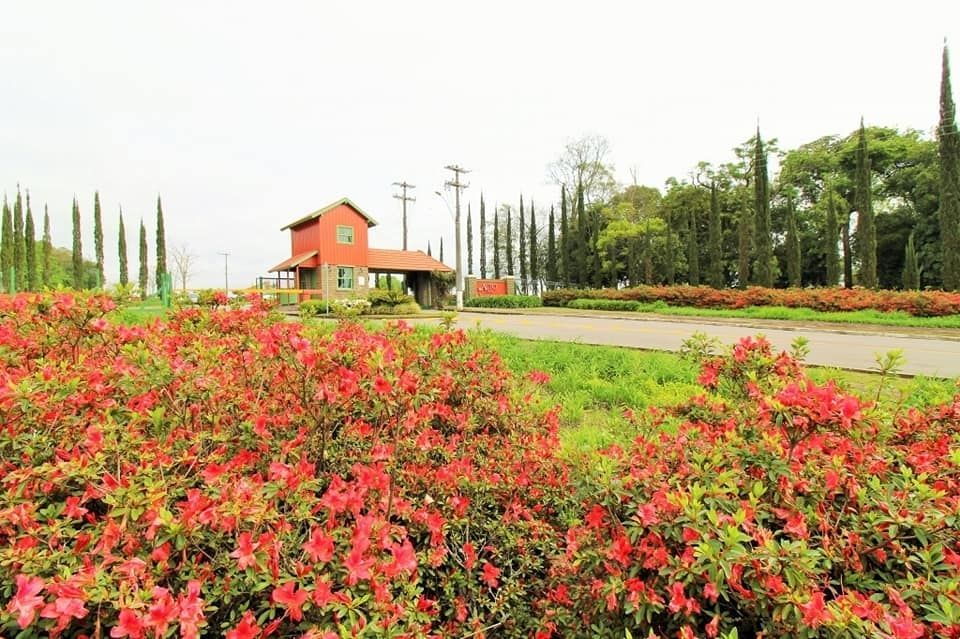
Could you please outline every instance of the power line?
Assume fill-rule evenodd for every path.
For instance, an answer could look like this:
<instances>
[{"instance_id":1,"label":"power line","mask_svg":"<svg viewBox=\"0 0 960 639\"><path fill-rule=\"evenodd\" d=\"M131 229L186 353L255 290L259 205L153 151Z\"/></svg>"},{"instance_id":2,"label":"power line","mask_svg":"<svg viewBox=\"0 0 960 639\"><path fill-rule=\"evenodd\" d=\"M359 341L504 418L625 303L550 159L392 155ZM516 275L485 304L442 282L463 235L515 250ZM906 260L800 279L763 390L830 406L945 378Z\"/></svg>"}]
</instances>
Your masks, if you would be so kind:
<instances>
[{"instance_id":1,"label":"power line","mask_svg":"<svg viewBox=\"0 0 960 639\"><path fill-rule=\"evenodd\" d=\"M455 189L455 237L456 269L456 304L457 310L462 310L463 306L463 272L461 254L460 205L460 194L461 190L466 188L470 185L461 182L461 174L469 173L470 171L456 164L448 165L444 168L454 173L454 178L445 182L446 187L451 187Z\"/></svg>"},{"instance_id":2,"label":"power line","mask_svg":"<svg viewBox=\"0 0 960 639\"><path fill-rule=\"evenodd\" d=\"M407 195L407 189L413 189L417 187L404 181L402 182L394 182L393 185L401 187L402 191L401 195L395 194L391 197L402 200L402 219L403 233L402 246L403 250L407 250L407 202L415 202L416 198Z\"/></svg>"}]
</instances>

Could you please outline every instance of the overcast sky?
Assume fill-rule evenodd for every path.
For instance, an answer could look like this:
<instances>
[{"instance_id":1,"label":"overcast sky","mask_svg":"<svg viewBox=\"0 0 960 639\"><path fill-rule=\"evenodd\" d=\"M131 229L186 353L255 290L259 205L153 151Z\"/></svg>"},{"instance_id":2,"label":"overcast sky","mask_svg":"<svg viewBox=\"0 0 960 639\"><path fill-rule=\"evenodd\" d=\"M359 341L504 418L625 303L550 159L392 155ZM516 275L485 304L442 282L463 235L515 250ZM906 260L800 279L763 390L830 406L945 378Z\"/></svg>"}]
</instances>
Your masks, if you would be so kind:
<instances>
[{"instance_id":1,"label":"overcast sky","mask_svg":"<svg viewBox=\"0 0 960 639\"><path fill-rule=\"evenodd\" d=\"M633 167L642 183L662 188L665 178L685 175L700 160L719 162L732 158L731 148L751 136L759 116L762 133L787 149L827 134L853 131L863 114L867 123L932 130L937 121L941 47L944 36L960 51L960 2L790 2L452 2L279 2L23 1L0 4L0 184L10 198L18 182L31 191L37 218L49 203L55 245L70 246L70 202L76 194L83 214L85 255L92 258L92 192L100 190L104 213L108 280L117 281L116 232L118 206L123 205L134 278L137 224L143 216L150 236L152 270L156 195L162 194L169 249L185 245L198 259L192 286L223 285L223 252L228 252L231 286L247 285L289 254L289 238L279 227L342 196L349 197L381 223L371 234L372 247L400 247L400 207L390 183L404 179L418 186L409 214L411 249L445 236L445 261L453 263L452 220L435 192L449 176L442 167L455 162L472 170L466 195L476 209L481 190L488 201L517 203L521 192L543 206L559 198L545 171L568 140L592 133L608 138L618 180L628 182Z\"/></svg>"}]
</instances>

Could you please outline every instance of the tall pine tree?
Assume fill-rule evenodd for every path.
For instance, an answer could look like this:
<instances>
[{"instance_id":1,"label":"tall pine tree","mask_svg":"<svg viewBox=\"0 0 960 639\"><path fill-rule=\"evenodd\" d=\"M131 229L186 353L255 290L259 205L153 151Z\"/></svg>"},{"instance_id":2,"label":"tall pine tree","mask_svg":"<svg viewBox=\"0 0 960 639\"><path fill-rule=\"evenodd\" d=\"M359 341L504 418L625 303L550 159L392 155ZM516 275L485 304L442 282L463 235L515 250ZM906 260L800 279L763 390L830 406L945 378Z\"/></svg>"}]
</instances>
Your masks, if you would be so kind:
<instances>
[{"instance_id":1,"label":"tall pine tree","mask_svg":"<svg viewBox=\"0 0 960 639\"><path fill-rule=\"evenodd\" d=\"M774 278L773 267L773 241L768 188L769 188L766 152L763 146L760 132L758 127L756 135L754 153L754 188L755 246L756 252L755 279L757 284L764 287L772 287Z\"/></svg>"},{"instance_id":2,"label":"tall pine tree","mask_svg":"<svg viewBox=\"0 0 960 639\"><path fill-rule=\"evenodd\" d=\"M801 286L801 273L802 269L801 258L801 248L796 213L793 201L792 195L788 194L786 203L787 229L785 241L786 257L786 264L789 287L798 288Z\"/></svg>"},{"instance_id":3,"label":"tall pine tree","mask_svg":"<svg viewBox=\"0 0 960 639\"><path fill-rule=\"evenodd\" d=\"M493 273L495 279L500 279L501 275L500 246L499 226L498 217L498 212L495 205L494 210L495 214L493 232Z\"/></svg>"},{"instance_id":4,"label":"tall pine tree","mask_svg":"<svg viewBox=\"0 0 960 639\"><path fill-rule=\"evenodd\" d=\"M24 229L26 273L26 289L32 291L38 290L40 286L40 279L38 271L37 256L36 250L37 246L36 239L36 231L30 201L29 191L26 192L26 213Z\"/></svg>"},{"instance_id":5,"label":"tall pine tree","mask_svg":"<svg viewBox=\"0 0 960 639\"><path fill-rule=\"evenodd\" d=\"M519 254L519 270L521 291L527 293L527 259L526 248L525 225L525 214L522 195L520 195L520 202L518 232Z\"/></svg>"},{"instance_id":6,"label":"tall pine tree","mask_svg":"<svg viewBox=\"0 0 960 639\"><path fill-rule=\"evenodd\" d=\"M14 205L13 230L13 263L15 275L15 284L17 292L25 290L26 276L26 261L24 235L24 221L22 199L18 183L16 199Z\"/></svg>"},{"instance_id":7,"label":"tall pine tree","mask_svg":"<svg viewBox=\"0 0 960 639\"><path fill-rule=\"evenodd\" d=\"M512 229L512 218L510 206L505 206L506 212L506 264L506 271L509 276L513 276L514 274L513 236Z\"/></svg>"},{"instance_id":8,"label":"tall pine tree","mask_svg":"<svg viewBox=\"0 0 960 639\"><path fill-rule=\"evenodd\" d=\"M0 288L5 291L10 292L14 292L15 288L13 285L12 271L14 262L13 254L14 244L12 218L12 214L5 194L4 198L2 216L2 242L0 242L0 277Z\"/></svg>"},{"instance_id":9,"label":"tall pine tree","mask_svg":"<svg viewBox=\"0 0 960 639\"><path fill-rule=\"evenodd\" d=\"M665 272L667 285L675 285L675 280L676 264L675 253L674 236L672 228L672 212L669 208L665 208L664 216L665 222Z\"/></svg>"},{"instance_id":10,"label":"tall pine tree","mask_svg":"<svg viewBox=\"0 0 960 639\"><path fill-rule=\"evenodd\" d=\"M548 229L547 252L545 268L546 272L545 276L547 288L555 288L559 279L558 270L557 249L555 225L554 207L551 205L548 221Z\"/></svg>"},{"instance_id":11,"label":"tall pine tree","mask_svg":"<svg viewBox=\"0 0 960 639\"><path fill-rule=\"evenodd\" d=\"M828 185L823 193L826 200L826 213L824 239L824 246L827 286L835 286L839 283L840 267L837 250L838 239L838 220L834 195L832 186Z\"/></svg>"},{"instance_id":12,"label":"tall pine tree","mask_svg":"<svg viewBox=\"0 0 960 639\"><path fill-rule=\"evenodd\" d=\"M79 205L75 196L74 197L72 209L72 281L74 289L79 290L83 288L83 262L81 232L81 222Z\"/></svg>"},{"instance_id":13,"label":"tall pine tree","mask_svg":"<svg viewBox=\"0 0 960 639\"><path fill-rule=\"evenodd\" d=\"M952 93L948 51L946 43L944 43L942 58L942 72L940 92L940 119L938 128L939 174L939 217L941 233L942 267L942 280L944 289L954 291L960 289L960 139L956 122L955 107Z\"/></svg>"},{"instance_id":14,"label":"tall pine tree","mask_svg":"<svg viewBox=\"0 0 960 639\"><path fill-rule=\"evenodd\" d=\"M139 260L138 283L140 291L141 299L146 299L148 291L148 279L149 275L148 262L148 249L146 229L141 218L139 233Z\"/></svg>"},{"instance_id":15,"label":"tall pine tree","mask_svg":"<svg viewBox=\"0 0 960 639\"><path fill-rule=\"evenodd\" d=\"M119 281L122 286L127 286L129 282L127 246L125 229L121 207L119 215L118 246L119 270Z\"/></svg>"},{"instance_id":16,"label":"tall pine tree","mask_svg":"<svg viewBox=\"0 0 960 639\"><path fill-rule=\"evenodd\" d=\"M920 268L917 254L914 244L914 234L911 232L906 243L904 265L902 275L903 288L909 290L917 290L920 286Z\"/></svg>"},{"instance_id":17,"label":"tall pine tree","mask_svg":"<svg viewBox=\"0 0 960 639\"><path fill-rule=\"evenodd\" d=\"M537 295L538 289L539 270L537 262L538 260L537 243L537 235L534 204L531 199L530 206L529 237L528 247L529 259L529 274L532 285L532 293Z\"/></svg>"},{"instance_id":18,"label":"tall pine tree","mask_svg":"<svg viewBox=\"0 0 960 639\"><path fill-rule=\"evenodd\" d=\"M589 263L587 252L589 240L589 223L585 216L584 201L584 192L582 184L578 184L577 195L574 208L574 219L572 225L575 229L574 238L575 243L572 252L572 283L576 286L589 286L590 276L586 271Z\"/></svg>"},{"instance_id":19,"label":"tall pine tree","mask_svg":"<svg viewBox=\"0 0 960 639\"><path fill-rule=\"evenodd\" d=\"M699 252L699 242L696 213L696 207L690 206L688 216L688 244L687 248L688 274L688 280L690 285L695 286L699 286L700 282Z\"/></svg>"},{"instance_id":20,"label":"tall pine tree","mask_svg":"<svg viewBox=\"0 0 960 639\"><path fill-rule=\"evenodd\" d=\"M571 248L570 235L570 229L568 223L567 203L565 187L561 186L561 210L558 275L562 287L570 287L571 257L570 252Z\"/></svg>"},{"instance_id":21,"label":"tall pine tree","mask_svg":"<svg viewBox=\"0 0 960 639\"><path fill-rule=\"evenodd\" d=\"M708 245L707 250L709 263L708 268L707 279L710 286L717 289L723 288L724 282L723 271L722 238L722 227L717 184L712 182L710 188L711 199L710 208L710 216L708 230Z\"/></svg>"},{"instance_id":22,"label":"tall pine tree","mask_svg":"<svg viewBox=\"0 0 960 639\"><path fill-rule=\"evenodd\" d=\"M158 194L157 205L156 251L157 263L155 268L156 274L156 286L158 291L160 291L167 272L166 257L165 234L164 222L161 199Z\"/></svg>"},{"instance_id":23,"label":"tall pine tree","mask_svg":"<svg viewBox=\"0 0 960 639\"><path fill-rule=\"evenodd\" d=\"M427 255L431 257L432 257L432 250L430 241L428 239L427 251Z\"/></svg>"},{"instance_id":24,"label":"tall pine tree","mask_svg":"<svg viewBox=\"0 0 960 639\"><path fill-rule=\"evenodd\" d=\"M52 284L52 241L48 208L45 203L44 210L44 222L42 252L42 283L45 288L49 288Z\"/></svg>"},{"instance_id":25,"label":"tall pine tree","mask_svg":"<svg viewBox=\"0 0 960 639\"><path fill-rule=\"evenodd\" d=\"M104 253L104 244L101 209L98 191L95 191L94 212L94 238L95 254L97 273L97 286L102 288L105 284L105 271L104 266L105 262Z\"/></svg>"},{"instance_id":26,"label":"tall pine tree","mask_svg":"<svg viewBox=\"0 0 960 639\"><path fill-rule=\"evenodd\" d=\"M856 236L858 251L860 259L860 284L866 288L874 289L878 287L877 274L877 241L874 217L872 206L871 167L864 124L861 118L856 157L856 171L855 188L856 208L858 215Z\"/></svg>"},{"instance_id":27,"label":"tall pine tree","mask_svg":"<svg viewBox=\"0 0 960 639\"><path fill-rule=\"evenodd\" d=\"M468 209L466 221L467 249L467 260L466 271L468 274L472 274L476 271L473 270L473 243L472 220L470 204L468 202Z\"/></svg>"},{"instance_id":28,"label":"tall pine tree","mask_svg":"<svg viewBox=\"0 0 960 639\"><path fill-rule=\"evenodd\" d=\"M754 220L754 215L752 209L744 204L742 204L738 221L738 288L745 289L751 280L750 266Z\"/></svg>"},{"instance_id":29,"label":"tall pine tree","mask_svg":"<svg viewBox=\"0 0 960 639\"><path fill-rule=\"evenodd\" d=\"M480 241L479 253L480 263L480 275L481 279L486 279L487 275L486 234L486 229L485 206L483 196L481 192L480 203L480 233L479 237Z\"/></svg>"},{"instance_id":30,"label":"tall pine tree","mask_svg":"<svg viewBox=\"0 0 960 639\"><path fill-rule=\"evenodd\" d=\"M439 260L442 264L444 261L444 255L443 238L441 235L439 242Z\"/></svg>"}]
</instances>

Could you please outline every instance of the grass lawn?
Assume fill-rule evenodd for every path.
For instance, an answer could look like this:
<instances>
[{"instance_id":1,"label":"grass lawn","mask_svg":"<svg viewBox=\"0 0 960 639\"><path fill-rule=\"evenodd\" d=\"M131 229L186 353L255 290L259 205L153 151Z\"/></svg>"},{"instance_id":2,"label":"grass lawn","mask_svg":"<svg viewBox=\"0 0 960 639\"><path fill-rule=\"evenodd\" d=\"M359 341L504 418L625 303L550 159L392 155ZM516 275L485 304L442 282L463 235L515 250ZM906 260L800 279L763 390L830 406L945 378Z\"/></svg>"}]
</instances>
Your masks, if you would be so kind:
<instances>
[{"instance_id":1,"label":"grass lawn","mask_svg":"<svg viewBox=\"0 0 960 639\"><path fill-rule=\"evenodd\" d=\"M929 328L960 328L960 315L937 317L916 317L903 312L884 312L873 310L867 310L843 312L827 312L804 308L794 308L779 306L757 306L740 309L707 309L692 307L669 306L663 302L639 303L632 304L629 310L618 309L615 304L603 305L604 300L590 300L589 309L574 309L570 310L620 310L624 312L653 313L661 315L693 317L754 319L765 320L783 320L799 322L822 322L852 324L867 324L887 326ZM559 310L554 307L547 307L551 310Z\"/></svg>"},{"instance_id":2,"label":"grass lawn","mask_svg":"<svg viewBox=\"0 0 960 639\"><path fill-rule=\"evenodd\" d=\"M140 324L145 323L157 318L163 318L169 313L171 309L165 308L159 298L155 297L150 297L145 300L139 301L135 301L125 304L114 311L114 316L119 323L128 324Z\"/></svg>"}]
</instances>

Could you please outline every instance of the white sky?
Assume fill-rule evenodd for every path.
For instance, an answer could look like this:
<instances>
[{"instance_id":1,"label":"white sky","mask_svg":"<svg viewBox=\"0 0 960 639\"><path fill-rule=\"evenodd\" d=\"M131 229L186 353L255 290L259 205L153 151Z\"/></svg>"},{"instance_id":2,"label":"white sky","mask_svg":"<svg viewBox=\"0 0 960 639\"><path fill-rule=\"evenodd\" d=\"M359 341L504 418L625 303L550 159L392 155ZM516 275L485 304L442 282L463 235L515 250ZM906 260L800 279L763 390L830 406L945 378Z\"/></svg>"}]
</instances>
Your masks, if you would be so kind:
<instances>
[{"instance_id":1,"label":"white sky","mask_svg":"<svg viewBox=\"0 0 960 639\"><path fill-rule=\"evenodd\" d=\"M404 179L417 185L410 216L410 248L424 248L444 234L446 262L453 264L452 220L435 192L449 176L443 165L458 163L472 170L467 197L473 204L475 225L480 190L488 201L517 203L521 192L544 206L558 197L545 172L569 139L596 133L609 139L619 180L626 183L634 166L642 183L662 187L665 178L684 175L700 160L719 162L732 158L731 148L751 135L759 116L762 133L789 148L823 135L853 131L862 113L868 123L932 130L937 120L942 38L954 43L954 85L960 83L960 2L774 2L518 2L331 2L28 1L0 4L0 186L12 197L17 182L30 189L39 226L44 201L50 208L55 245L70 246L70 204L74 193L80 198L86 256L92 257L92 200L99 188L104 209L108 280L117 279L116 230L118 205L123 205L134 278L139 217L147 221L152 269L156 194L163 196L168 248L186 244L199 260L191 286L223 285L223 252L228 250L231 286L245 285L289 255L289 239L280 226L345 195L381 222L371 233L372 247L400 247L400 204L390 183Z\"/></svg>"}]
</instances>

